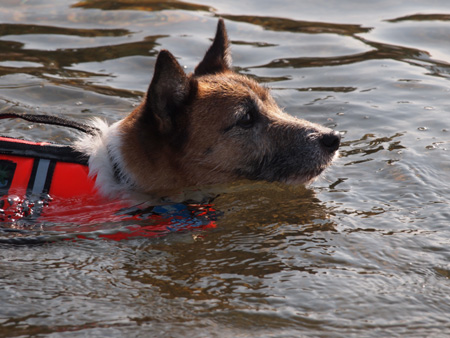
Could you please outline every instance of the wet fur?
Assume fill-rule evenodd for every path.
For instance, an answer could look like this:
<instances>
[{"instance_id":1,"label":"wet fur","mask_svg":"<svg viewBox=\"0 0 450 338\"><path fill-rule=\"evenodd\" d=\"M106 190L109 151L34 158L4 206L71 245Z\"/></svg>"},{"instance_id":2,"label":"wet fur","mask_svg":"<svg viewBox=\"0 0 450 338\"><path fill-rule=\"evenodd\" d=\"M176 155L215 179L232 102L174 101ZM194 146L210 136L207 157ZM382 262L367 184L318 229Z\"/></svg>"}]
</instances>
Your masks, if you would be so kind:
<instances>
[{"instance_id":1,"label":"wet fur","mask_svg":"<svg viewBox=\"0 0 450 338\"><path fill-rule=\"evenodd\" d=\"M96 136L87 136L76 142L75 148L89 156L90 175L96 176L96 184L102 194L109 196L119 196L124 193L133 192L160 195L193 186L226 183L242 179L277 181L292 183L307 183L319 175L332 161L336 155L340 137L330 129L291 116L281 111L268 90L250 78L232 71L228 40L223 20L219 20L216 36L212 45L193 73L187 75L170 52L163 50L158 56L152 81L140 106L124 119L109 127L102 122L96 121L101 130Z\"/></svg>"}]
</instances>

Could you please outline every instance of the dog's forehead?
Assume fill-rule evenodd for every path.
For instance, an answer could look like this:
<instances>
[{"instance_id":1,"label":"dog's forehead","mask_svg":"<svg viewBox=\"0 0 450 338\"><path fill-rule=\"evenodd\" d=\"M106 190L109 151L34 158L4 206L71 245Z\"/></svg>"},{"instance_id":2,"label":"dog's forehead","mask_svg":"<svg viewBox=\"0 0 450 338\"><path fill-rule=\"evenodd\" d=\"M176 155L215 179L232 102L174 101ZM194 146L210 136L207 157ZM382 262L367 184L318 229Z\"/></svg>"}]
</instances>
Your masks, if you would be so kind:
<instances>
[{"instance_id":1,"label":"dog's forehead","mask_svg":"<svg viewBox=\"0 0 450 338\"><path fill-rule=\"evenodd\" d=\"M263 101L267 100L270 96L269 90L266 88L260 85L254 80L246 76L230 72L226 73L209 76L199 78L198 82L201 93L206 96L212 96L235 99L250 97L256 97Z\"/></svg>"}]
</instances>

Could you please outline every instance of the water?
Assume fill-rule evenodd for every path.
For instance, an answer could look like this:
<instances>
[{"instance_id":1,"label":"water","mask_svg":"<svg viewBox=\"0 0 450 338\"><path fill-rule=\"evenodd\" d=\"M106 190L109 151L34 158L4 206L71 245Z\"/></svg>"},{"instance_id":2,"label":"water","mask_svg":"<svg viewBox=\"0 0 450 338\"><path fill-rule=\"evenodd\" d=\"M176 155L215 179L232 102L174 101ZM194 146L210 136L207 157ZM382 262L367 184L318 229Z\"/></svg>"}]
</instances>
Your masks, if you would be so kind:
<instances>
[{"instance_id":1,"label":"water","mask_svg":"<svg viewBox=\"0 0 450 338\"><path fill-rule=\"evenodd\" d=\"M0 245L0 336L57 336L278 337L445 337L450 335L450 211L450 85L450 4L444 0L422 1L380 0L370 1L224 1L168 2L140 1L29 1L5 0L0 9L0 111L56 114L84 121L95 115L113 122L123 117L136 105L150 80L158 49L170 49L187 71L192 71L210 43L218 16L226 18L236 69L272 87L274 96L287 112L333 128L344 134L340 160L309 188L262 184L232 186L214 202L219 213L215 227L170 233L163 236L135 238L121 241L93 240L60 241L38 245ZM76 135L72 132L13 120L1 122L2 134L69 144ZM97 229L128 224L97 224ZM59 224L65 230L75 226Z\"/></svg>"}]
</instances>

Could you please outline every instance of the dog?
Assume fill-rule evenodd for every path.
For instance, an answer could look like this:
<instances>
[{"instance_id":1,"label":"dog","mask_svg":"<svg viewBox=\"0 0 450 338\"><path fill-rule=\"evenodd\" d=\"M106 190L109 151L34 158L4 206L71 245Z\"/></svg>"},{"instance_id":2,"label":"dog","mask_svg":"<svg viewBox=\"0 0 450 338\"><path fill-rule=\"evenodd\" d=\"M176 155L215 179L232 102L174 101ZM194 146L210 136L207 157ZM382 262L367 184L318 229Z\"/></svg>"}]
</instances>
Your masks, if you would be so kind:
<instances>
[{"instance_id":1,"label":"dog","mask_svg":"<svg viewBox=\"0 0 450 338\"><path fill-rule=\"evenodd\" d=\"M125 118L109 126L104 121L96 120L93 125L100 131L94 135L83 136L75 142L74 148L88 157L90 176L96 177L96 187L103 196L120 197L134 193L161 196L190 187L223 184L243 179L285 182L289 184L309 184L326 169L337 155L341 137L339 133L325 127L286 114L278 106L268 90L249 77L234 72L231 68L230 44L223 19L219 19L216 34L212 44L192 74L186 74L173 55L168 50L161 50L158 54L151 83L140 105Z\"/></svg>"}]
</instances>

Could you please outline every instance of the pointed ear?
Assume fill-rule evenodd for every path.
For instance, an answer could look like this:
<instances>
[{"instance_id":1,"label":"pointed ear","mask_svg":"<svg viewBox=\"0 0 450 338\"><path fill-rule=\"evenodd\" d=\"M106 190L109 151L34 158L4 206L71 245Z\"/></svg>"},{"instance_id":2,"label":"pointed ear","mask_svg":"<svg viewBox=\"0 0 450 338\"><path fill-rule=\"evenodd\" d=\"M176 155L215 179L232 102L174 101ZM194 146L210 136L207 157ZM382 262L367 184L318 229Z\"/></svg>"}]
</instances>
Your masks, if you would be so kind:
<instances>
[{"instance_id":1,"label":"pointed ear","mask_svg":"<svg viewBox=\"0 0 450 338\"><path fill-rule=\"evenodd\" d=\"M151 114L157 125L160 132L164 134L170 132L173 126L173 119L177 113L182 107L182 105L189 94L189 80L185 73L173 55L168 50L161 50L156 61L154 74L145 99L146 114Z\"/></svg>"},{"instance_id":2,"label":"pointed ear","mask_svg":"<svg viewBox=\"0 0 450 338\"><path fill-rule=\"evenodd\" d=\"M216 34L213 43L206 53L202 61L198 65L195 70L194 75L199 76L209 74L214 74L222 72L231 69L231 55L229 49L229 42L223 18L220 18L218 24Z\"/></svg>"}]
</instances>

